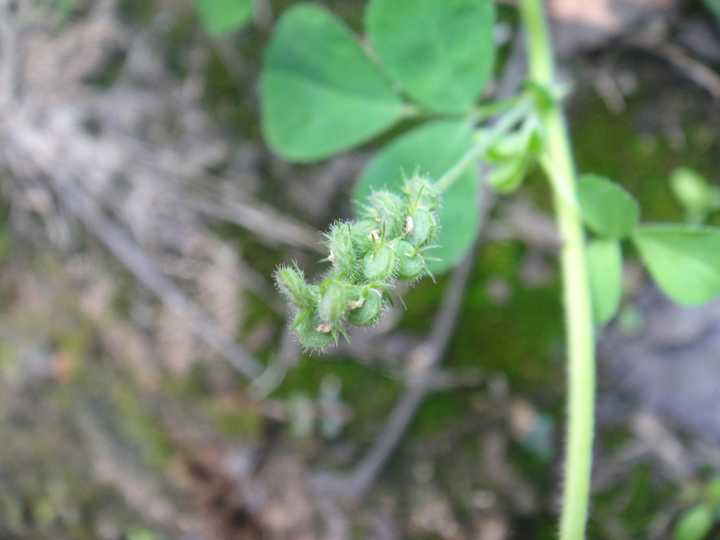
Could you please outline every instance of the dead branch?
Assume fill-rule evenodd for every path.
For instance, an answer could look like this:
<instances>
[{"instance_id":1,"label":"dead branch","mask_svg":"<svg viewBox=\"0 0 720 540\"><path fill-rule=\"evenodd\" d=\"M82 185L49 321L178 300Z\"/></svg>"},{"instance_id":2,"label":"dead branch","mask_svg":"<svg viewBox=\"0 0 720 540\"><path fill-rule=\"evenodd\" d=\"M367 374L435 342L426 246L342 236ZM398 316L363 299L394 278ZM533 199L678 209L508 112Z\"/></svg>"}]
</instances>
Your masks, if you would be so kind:
<instances>
[{"instance_id":1,"label":"dead branch","mask_svg":"<svg viewBox=\"0 0 720 540\"><path fill-rule=\"evenodd\" d=\"M257 376L261 371L260 364L231 338L219 330L216 324L192 302L168 279L164 276L133 242L131 238L101 213L89 196L78 187L68 184L60 185L53 181L52 186L67 209L79 219L105 246L112 254L129 269L141 283L159 297L164 303L188 316L192 321L192 331L207 345L227 359L230 364L241 373L251 379Z\"/></svg>"}]
</instances>

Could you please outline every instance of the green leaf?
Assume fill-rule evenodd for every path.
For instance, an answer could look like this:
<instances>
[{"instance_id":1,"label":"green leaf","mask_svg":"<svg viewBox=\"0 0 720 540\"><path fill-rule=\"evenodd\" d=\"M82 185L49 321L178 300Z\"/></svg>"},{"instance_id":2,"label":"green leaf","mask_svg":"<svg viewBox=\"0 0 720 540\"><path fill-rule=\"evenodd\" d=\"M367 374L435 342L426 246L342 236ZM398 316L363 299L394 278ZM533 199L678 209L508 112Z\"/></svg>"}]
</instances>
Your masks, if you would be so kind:
<instances>
[{"instance_id":1,"label":"green leaf","mask_svg":"<svg viewBox=\"0 0 720 540\"><path fill-rule=\"evenodd\" d=\"M238 29L246 24L252 15L253 9L252 0L193 0L194 7L199 15L206 30L209 34L217 36L232 32Z\"/></svg>"},{"instance_id":2,"label":"green leaf","mask_svg":"<svg viewBox=\"0 0 720 540\"><path fill-rule=\"evenodd\" d=\"M617 240L595 239L589 243L587 253L590 284L594 318L597 324L603 325L610 321L616 314L622 298L622 253L620 244Z\"/></svg>"},{"instance_id":3,"label":"green leaf","mask_svg":"<svg viewBox=\"0 0 720 540\"><path fill-rule=\"evenodd\" d=\"M400 192L405 178L415 173L426 174L436 180L455 164L473 143L472 130L469 123L462 121L437 120L423 125L401 136L386 147L370 162L361 176L354 193L357 202L362 203L374 189L387 189ZM439 212L440 230L437 242L439 246L428 253L433 257L438 257L441 261L432 261L429 265L431 271L439 273L449 269L460 260L470 247L478 231L478 211L479 191L476 172L473 163L444 194L442 207Z\"/></svg>"},{"instance_id":4,"label":"green leaf","mask_svg":"<svg viewBox=\"0 0 720 540\"><path fill-rule=\"evenodd\" d=\"M701 540L705 539L712 529L714 520L712 513L706 506L698 505L687 510L682 516L676 525L673 534L674 540Z\"/></svg>"},{"instance_id":5,"label":"green leaf","mask_svg":"<svg viewBox=\"0 0 720 540\"><path fill-rule=\"evenodd\" d=\"M371 0L366 15L366 25L370 39L383 67L414 99L433 110L443 112L462 112L467 110L479 96L492 75L494 63L494 25L495 19L494 2L490 0Z\"/></svg>"},{"instance_id":6,"label":"green leaf","mask_svg":"<svg viewBox=\"0 0 720 540\"><path fill-rule=\"evenodd\" d=\"M647 268L662 290L678 303L685 305L698 305L709 301L720 296L720 228L700 227L677 225L640 226L633 234L633 239Z\"/></svg>"},{"instance_id":7,"label":"green leaf","mask_svg":"<svg viewBox=\"0 0 720 540\"><path fill-rule=\"evenodd\" d=\"M590 229L599 235L611 238L621 238L630 234L637 224L639 217L639 206L633 197L616 183L597 175L586 174L581 176L578 183L578 197L583 219Z\"/></svg>"},{"instance_id":8,"label":"green leaf","mask_svg":"<svg viewBox=\"0 0 720 540\"><path fill-rule=\"evenodd\" d=\"M302 162L321 159L364 142L386 129L405 114L406 108L383 77L379 69L362 50L355 37L343 23L323 8L310 5L299 5L287 11L280 20L265 52L261 80L262 122L264 134L273 150L288 160Z\"/></svg>"}]
</instances>

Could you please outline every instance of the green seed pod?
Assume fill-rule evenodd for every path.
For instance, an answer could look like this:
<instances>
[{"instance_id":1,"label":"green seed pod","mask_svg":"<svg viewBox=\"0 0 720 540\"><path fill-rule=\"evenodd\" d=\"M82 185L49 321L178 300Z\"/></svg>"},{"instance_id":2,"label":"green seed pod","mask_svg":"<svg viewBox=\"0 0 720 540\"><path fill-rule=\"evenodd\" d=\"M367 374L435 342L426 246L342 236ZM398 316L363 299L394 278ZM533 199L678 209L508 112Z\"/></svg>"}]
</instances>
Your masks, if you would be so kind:
<instances>
[{"instance_id":1,"label":"green seed pod","mask_svg":"<svg viewBox=\"0 0 720 540\"><path fill-rule=\"evenodd\" d=\"M330 281L327 285L322 293L318 306L318 314L321 322L331 323L335 326L343 320L348 309L348 304L354 296L350 287L340 282Z\"/></svg>"},{"instance_id":2,"label":"green seed pod","mask_svg":"<svg viewBox=\"0 0 720 540\"><path fill-rule=\"evenodd\" d=\"M358 326L370 326L376 323L383 311L385 303L383 293L375 288L368 288L361 298L361 302L357 302L358 306L350 310L348 317L348 322Z\"/></svg>"},{"instance_id":3,"label":"green seed pod","mask_svg":"<svg viewBox=\"0 0 720 540\"><path fill-rule=\"evenodd\" d=\"M373 192L369 198L369 206L365 207L364 217L376 223L384 238L391 239L401 234L404 221L405 211L405 201L396 195L388 191L383 190Z\"/></svg>"},{"instance_id":4,"label":"green seed pod","mask_svg":"<svg viewBox=\"0 0 720 540\"><path fill-rule=\"evenodd\" d=\"M418 248L405 241L398 241L395 251L398 257L398 277L403 280L412 281L422 276L425 272L426 268L426 264L424 259Z\"/></svg>"},{"instance_id":5,"label":"green seed pod","mask_svg":"<svg viewBox=\"0 0 720 540\"><path fill-rule=\"evenodd\" d=\"M370 281L387 281L393 278L396 270L397 258L393 248L387 243L383 243L378 246L367 254L363 259L365 277Z\"/></svg>"},{"instance_id":6,"label":"green seed pod","mask_svg":"<svg viewBox=\"0 0 720 540\"><path fill-rule=\"evenodd\" d=\"M368 220L364 220L353 223L351 226L351 232L352 240L357 258L362 258L365 254L372 249L376 242L373 238L377 237L379 234L378 226L372 221Z\"/></svg>"},{"instance_id":7,"label":"green seed pod","mask_svg":"<svg viewBox=\"0 0 720 540\"><path fill-rule=\"evenodd\" d=\"M279 289L284 296L299 309L305 309L314 306L318 299L318 286L306 284L303 272L296 266L280 266L275 273L275 280Z\"/></svg>"},{"instance_id":8,"label":"green seed pod","mask_svg":"<svg viewBox=\"0 0 720 540\"><path fill-rule=\"evenodd\" d=\"M434 239L438 231L438 227L434 212L422 207L415 210L412 214L407 217L405 230L406 234L406 239L413 245L417 247L424 246Z\"/></svg>"},{"instance_id":9,"label":"green seed pod","mask_svg":"<svg viewBox=\"0 0 720 540\"><path fill-rule=\"evenodd\" d=\"M418 207L424 207L433 210L439 207L440 203L440 194L433 182L421 176L416 176L406 181L403 190L406 196L408 203L408 209L409 213L413 213Z\"/></svg>"},{"instance_id":10,"label":"green seed pod","mask_svg":"<svg viewBox=\"0 0 720 540\"><path fill-rule=\"evenodd\" d=\"M327 240L326 243L329 253L328 259L333 265L335 273L346 278L353 279L357 273L357 268L355 261L354 233L351 224L347 222L337 222L331 226L330 232L325 235Z\"/></svg>"},{"instance_id":11,"label":"green seed pod","mask_svg":"<svg viewBox=\"0 0 720 540\"><path fill-rule=\"evenodd\" d=\"M527 151L529 143L529 139L530 133L526 133L521 130L507 134L487 150L485 158L492 163L501 163L510 160L514 160L524 155Z\"/></svg>"},{"instance_id":12,"label":"green seed pod","mask_svg":"<svg viewBox=\"0 0 720 540\"><path fill-rule=\"evenodd\" d=\"M518 189L521 185L527 174L529 166L528 159L522 158L508 161L500 164L495 167L488 176L487 181L491 188L500 193L506 194L511 193Z\"/></svg>"},{"instance_id":13,"label":"green seed pod","mask_svg":"<svg viewBox=\"0 0 720 540\"><path fill-rule=\"evenodd\" d=\"M322 324L311 310L301 310L295 317L293 323L293 327L300 343L304 347L308 349L323 349L336 343L336 334L329 325L325 327Z\"/></svg>"}]
</instances>

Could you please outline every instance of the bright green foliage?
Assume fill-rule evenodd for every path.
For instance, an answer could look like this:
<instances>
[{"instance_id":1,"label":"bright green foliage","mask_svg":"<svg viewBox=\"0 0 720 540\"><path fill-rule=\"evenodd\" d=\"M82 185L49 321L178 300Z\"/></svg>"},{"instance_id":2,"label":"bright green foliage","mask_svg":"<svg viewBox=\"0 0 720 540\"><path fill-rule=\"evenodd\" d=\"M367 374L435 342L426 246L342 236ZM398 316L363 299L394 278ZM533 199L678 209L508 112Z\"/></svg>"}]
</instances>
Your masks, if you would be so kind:
<instances>
[{"instance_id":1,"label":"bright green foliage","mask_svg":"<svg viewBox=\"0 0 720 540\"><path fill-rule=\"evenodd\" d=\"M264 133L273 150L288 160L302 162L321 159L364 142L383 131L405 114L405 105L395 94L380 72L360 46L355 37L343 23L324 9L310 5L299 5L286 12L279 22L264 55L264 64L261 77L262 119Z\"/></svg>"},{"instance_id":2,"label":"bright green foliage","mask_svg":"<svg viewBox=\"0 0 720 540\"><path fill-rule=\"evenodd\" d=\"M237 30L246 24L252 15L253 9L252 0L193 0L194 6L207 32L212 35L217 36L233 32Z\"/></svg>"},{"instance_id":3,"label":"bright green foliage","mask_svg":"<svg viewBox=\"0 0 720 540\"><path fill-rule=\"evenodd\" d=\"M409 115L413 122L409 130L387 144L368 164L355 189L357 221L335 223L326 236L330 269L318 283L308 285L299 269L285 266L276 272L277 285L293 306L293 327L304 347L321 350L347 335L347 325L367 326L376 323L391 300L390 293L398 280L413 281L433 271L443 272L457 263L471 246L478 229L479 186L476 171L478 158L492 166L488 184L502 194L517 190L539 157L557 201L557 216L563 243L563 269L569 339L569 421L564 500L560 531L563 540L585 538L591 470L594 366L594 333L590 306L596 323L605 324L615 316L622 301L623 283L621 240L631 238L654 279L667 294L681 304L695 305L720 297L720 229L678 226L638 226L640 211L636 200L618 184L595 174L576 177L560 102L565 91L556 83L542 0L518 1L528 43L529 75L524 93L499 104L474 106L492 74L494 10L492 0L370 0L365 21L376 64L343 24L322 8L305 5L293 7L282 16L266 51L261 84L263 131L272 149L289 160L303 162L318 160L368 141ZM675 193L694 219L707 213L715 192L682 170L672 179ZM701 505L688 512L677 525L676 540L700 540L711 531L713 507ZM594 237L586 247L584 225ZM426 255L431 247L440 258L434 261ZM488 128L481 122L494 119ZM417 103L410 106L401 96ZM444 205L438 202L444 189Z\"/></svg>"},{"instance_id":4,"label":"bright green foliage","mask_svg":"<svg viewBox=\"0 0 720 540\"><path fill-rule=\"evenodd\" d=\"M674 540L704 540L710 532L713 526L714 518L710 509L704 505L697 505L687 510L682 516L675 527L673 535Z\"/></svg>"},{"instance_id":5,"label":"bright green foliage","mask_svg":"<svg viewBox=\"0 0 720 540\"><path fill-rule=\"evenodd\" d=\"M279 289L292 305L294 314L293 328L302 345L309 349L322 349L338 341L341 335L347 336L346 324L368 326L374 324L380 317L390 300L389 294L397 280L413 281L430 274L425 253L432 248L437 234L436 216L440 203L440 196L431 182L417 175L403 184L402 195L383 190L370 193L368 204L361 208L361 220L354 222L337 222L325 237L332 268L318 284L308 284L297 267L283 266L276 271L275 279ZM432 226L417 235L416 220L420 212L426 212Z\"/></svg>"},{"instance_id":6,"label":"bright green foliage","mask_svg":"<svg viewBox=\"0 0 720 540\"><path fill-rule=\"evenodd\" d=\"M703 222L709 213L720 208L720 188L714 186L710 186L702 176L693 170L684 167L674 170L670 179L672 189L675 196L685 209L690 222L698 224Z\"/></svg>"},{"instance_id":7,"label":"bright green foliage","mask_svg":"<svg viewBox=\"0 0 720 540\"><path fill-rule=\"evenodd\" d=\"M615 315L619 307L623 292L622 279L622 254L619 242L615 240L595 239L588 244L587 253L590 284L594 318L596 323L602 325L610 321Z\"/></svg>"},{"instance_id":8,"label":"bright green foliage","mask_svg":"<svg viewBox=\"0 0 720 540\"><path fill-rule=\"evenodd\" d=\"M599 235L610 238L621 238L629 235L637 224L640 212L638 204L632 196L616 183L600 176L587 174L580 177L577 188L583 219L590 229Z\"/></svg>"},{"instance_id":9,"label":"bright green foliage","mask_svg":"<svg viewBox=\"0 0 720 540\"><path fill-rule=\"evenodd\" d=\"M453 166L473 144L471 125L465 121L438 120L423 125L396 139L378 153L363 172L354 194L357 201L363 201L375 190L385 189L397 192L403 185L403 175L407 176L417 173L437 178ZM443 205L438 214L440 223L434 222L435 217L422 207L413 216L416 231L410 236L424 243L427 231L433 230L439 224L440 231L437 239L438 247L432 254L441 259L429 262L432 272L442 272L452 267L460 260L472 243L478 230L478 212L479 190L474 164L444 193Z\"/></svg>"},{"instance_id":10,"label":"bright green foliage","mask_svg":"<svg viewBox=\"0 0 720 540\"><path fill-rule=\"evenodd\" d=\"M678 303L685 305L697 305L720 297L720 229L716 228L675 225L640 226L633 235L633 239L648 269L662 290Z\"/></svg>"},{"instance_id":11,"label":"bright green foliage","mask_svg":"<svg viewBox=\"0 0 720 540\"><path fill-rule=\"evenodd\" d=\"M494 62L494 1L488 0L371 0L366 15L366 25L370 39L383 66L410 96L431 110L443 112L463 112L469 109L485 87L492 74Z\"/></svg>"}]
</instances>

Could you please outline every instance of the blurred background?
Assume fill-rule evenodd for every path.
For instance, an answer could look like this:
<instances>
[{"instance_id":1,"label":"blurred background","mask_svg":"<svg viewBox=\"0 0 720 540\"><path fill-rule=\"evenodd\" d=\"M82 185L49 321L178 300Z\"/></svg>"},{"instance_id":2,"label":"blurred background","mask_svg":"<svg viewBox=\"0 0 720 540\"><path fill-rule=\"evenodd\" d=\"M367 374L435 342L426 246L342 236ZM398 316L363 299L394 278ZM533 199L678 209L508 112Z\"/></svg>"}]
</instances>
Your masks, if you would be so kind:
<instances>
[{"instance_id":1,"label":"blurred background","mask_svg":"<svg viewBox=\"0 0 720 540\"><path fill-rule=\"evenodd\" d=\"M471 256L453 273L419 283L379 325L326 354L304 355L286 328L286 308L271 283L274 266L294 259L313 276L323 256L320 231L338 217L350 217L352 184L377 147L374 143L319 164L294 167L271 155L259 132L258 82L264 45L289 0L227 1L220 11L200 0L0 0L0 515L0 539L203 540L259 539L488 540L555 538L564 404L564 349L555 235L546 187L539 175L513 199L486 197L483 228ZM573 85L568 108L579 168L616 178L641 200L645 220L720 220L720 95L720 4L715 0L550 0L561 75ZM675 307L652 287L632 256L625 274L626 299L618 319L600 336L600 390L590 539L717 539L720 491L720 303L691 310ZM512 2L498 4L499 76L522 79L524 58ZM320 1L360 33L364 1Z\"/></svg>"}]
</instances>

